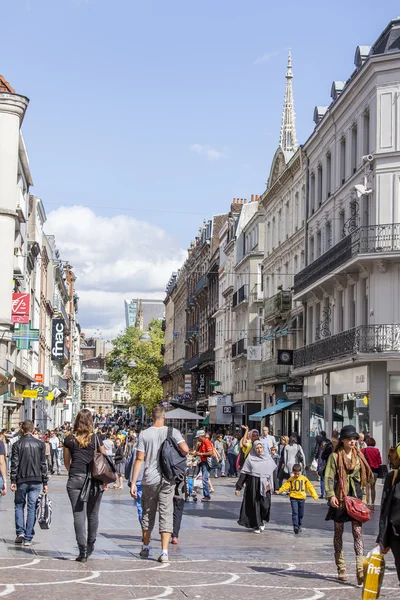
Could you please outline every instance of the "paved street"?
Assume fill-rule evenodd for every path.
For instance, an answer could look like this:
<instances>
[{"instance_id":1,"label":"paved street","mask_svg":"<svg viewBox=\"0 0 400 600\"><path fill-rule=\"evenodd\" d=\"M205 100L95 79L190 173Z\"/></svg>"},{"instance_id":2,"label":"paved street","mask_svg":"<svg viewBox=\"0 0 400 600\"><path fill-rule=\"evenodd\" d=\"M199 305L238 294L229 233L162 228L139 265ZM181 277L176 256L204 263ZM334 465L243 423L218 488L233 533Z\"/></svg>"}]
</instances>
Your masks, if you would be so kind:
<instances>
[{"instance_id":1,"label":"paved street","mask_svg":"<svg viewBox=\"0 0 400 600\"><path fill-rule=\"evenodd\" d=\"M140 600L160 598L178 599L231 598L243 594L247 596L268 595L268 600L360 599L360 591L355 582L351 535L347 532L345 540L350 578L346 586L336 582L333 558L331 524L324 521L326 506L324 501L308 499L303 533L295 537L290 524L290 505L287 497L273 497L272 521L263 535L254 535L236 524L240 502L233 494L234 484L232 480L216 480L212 504L205 505L191 502L186 506L179 546L170 548L171 563L161 565L154 561L142 561L138 556L141 547L140 534L136 513L126 488L122 491L110 490L105 493L101 513L100 532L94 556L84 566L73 560L77 554L69 505L65 490L66 476L51 478L50 492L54 508L51 531L37 530L32 550L13 545L14 536L12 495L8 494L0 503L1 538L0 545L0 595L21 600L37 600L51 596L61 600L70 600L78 593L88 598L116 599L131 597ZM382 598L399 598L399 592L392 557L388 557ZM372 548L377 525L377 515L365 527L366 548ZM157 557L160 536L155 535L153 557Z\"/></svg>"}]
</instances>

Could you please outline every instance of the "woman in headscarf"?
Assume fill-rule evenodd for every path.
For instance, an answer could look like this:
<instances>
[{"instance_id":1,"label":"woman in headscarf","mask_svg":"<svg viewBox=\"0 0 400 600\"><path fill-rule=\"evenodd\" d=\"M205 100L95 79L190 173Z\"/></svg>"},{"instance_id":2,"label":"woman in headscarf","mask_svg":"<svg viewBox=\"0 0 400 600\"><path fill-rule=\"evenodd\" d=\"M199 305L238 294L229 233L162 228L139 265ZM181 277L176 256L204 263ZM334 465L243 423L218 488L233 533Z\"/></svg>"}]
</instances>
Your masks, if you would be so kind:
<instances>
[{"instance_id":1,"label":"woman in headscarf","mask_svg":"<svg viewBox=\"0 0 400 600\"><path fill-rule=\"evenodd\" d=\"M258 534L266 528L264 523L269 521L270 516L271 494L274 490L273 475L276 468L276 464L272 458L264 453L264 447L261 440L255 440L251 450L246 459L236 486L235 494L238 496L245 483L245 490L241 507L240 517L238 521L239 525L252 529Z\"/></svg>"},{"instance_id":2,"label":"woman in headscarf","mask_svg":"<svg viewBox=\"0 0 400 600\"><path fill-rule=\"evenodd\" d=\"M335 559L339 581L347 581L346 565L343 550L343 539L344 523L351 521L356 559L356 567L357 583L362 585L363 579L364 546L362 534L362 524L349 516L345 507L343 493L340 483L340 479L343 483L344 493L348 496L358 498L365 502L367 485L373 480L373 474L364 456L357 447L358 434L354 426L348 425L341 429L338 445L329 457L325 472L325 483L326 497L330 506L325 520L334 520L334 545Z\"/></svg>"}]
</instances>

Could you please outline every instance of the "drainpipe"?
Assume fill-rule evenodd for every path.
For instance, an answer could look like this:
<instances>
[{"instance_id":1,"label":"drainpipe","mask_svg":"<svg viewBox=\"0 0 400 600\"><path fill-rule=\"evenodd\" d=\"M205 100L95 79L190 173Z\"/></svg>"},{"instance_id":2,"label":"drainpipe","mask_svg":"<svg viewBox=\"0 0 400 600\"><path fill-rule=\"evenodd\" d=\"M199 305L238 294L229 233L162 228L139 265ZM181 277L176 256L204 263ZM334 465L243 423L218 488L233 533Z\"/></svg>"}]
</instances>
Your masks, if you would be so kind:
<instances>
[{"instance_id":1,"label":"drainpipe","mask_svg":"<svg viewBox=\"0 0 400 600\"><path fill-rule=\"evenodd\" d=\"M308 226L309 204L309 166L310 162L308 156L306 156L306 178L305 201L305 222L304 226L305 252L305 266L309 265L308 264ZM306 301L302 301L303 309L303 345L306 345L307 319L307 305Z\"/></svg>"}]
</instances>

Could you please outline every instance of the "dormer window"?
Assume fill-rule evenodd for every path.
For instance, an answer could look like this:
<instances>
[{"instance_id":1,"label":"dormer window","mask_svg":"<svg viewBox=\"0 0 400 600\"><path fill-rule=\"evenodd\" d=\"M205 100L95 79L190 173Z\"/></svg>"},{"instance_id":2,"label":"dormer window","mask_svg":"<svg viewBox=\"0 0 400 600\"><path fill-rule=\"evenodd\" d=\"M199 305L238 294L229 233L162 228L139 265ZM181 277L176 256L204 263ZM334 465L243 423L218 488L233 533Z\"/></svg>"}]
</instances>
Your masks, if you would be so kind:
<instances>
[{"instance_id":1,"label":"dormer window","mask_svg":"<svg viewBox=\"0 0 400 600\"><path fill-rule=\"evenodd\" d=\"M328 107L318 106L316 106L314 110L314 114L313 118L315 125L318 125L326 113L328 109Z\"/></svg>"},{"instance_id":2,"label":"dormer window","mask_svg":"<svg viewBox=\"0 0 400 600\"><path fill-rule=\"evenodd\" d=\"M357 69L359 69L364 63L367 59L370 53L371 47L369 46L357 46L355 54L354 63Z\"/></svg>"},{"instance_id":3,"label":"dormer window","mask_svg":"<svg viewBox=\"0 0 400 600\"><path fill-rule=\"evenodd\" d=\"M341 81L333 81L331 88L331 97L333 101L336 101L341 94L345 86L345 82Z\"/></svg>"}]
</instances>

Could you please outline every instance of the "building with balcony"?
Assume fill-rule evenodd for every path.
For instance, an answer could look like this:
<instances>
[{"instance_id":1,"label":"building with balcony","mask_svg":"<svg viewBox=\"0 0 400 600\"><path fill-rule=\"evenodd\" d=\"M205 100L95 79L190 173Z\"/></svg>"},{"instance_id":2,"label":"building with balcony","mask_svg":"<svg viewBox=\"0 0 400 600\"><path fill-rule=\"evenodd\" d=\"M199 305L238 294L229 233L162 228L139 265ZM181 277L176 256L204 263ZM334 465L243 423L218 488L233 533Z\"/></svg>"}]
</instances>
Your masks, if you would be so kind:
<instances>
[{"instance_id":1,"label":"building with balcony","mask_svg":"<svg viewBox=\"0 0 400 600\"><path fill-rule=\"evenodd\" d=\"M284 409L271 416L271 408L278 399L287 398L285 385L291 380L291 364L280 364L280 351L287 350L291 351L302 343L302 314L301 307L294 304L292 290L295 275L304 265L305 258L304 243L304 210L306 194L306 158L302 149L297 147L292 81L293 76L291 55L289 55L286 77L286 88L279 146L273 159L266 189L260 197L260 206L263 216L264 239L263 258L261 266L263 286L263 316L262 331L258 342L261 346L262 354L262 364L257 366L255 377L256 382L262 389L262 409L256 418L260 419L267 418L272 431L288 433L301 430L301 403L292 406L285 402L280 405ZM301 401L301 392L296 399Z\"/></svg>"},{"instance_id":2,"label":"building with balcony","mask_svg":"<svg viewBox=\"0 0 400 600\"><path fill-rule=\"evenodd\" d=\"M400 441L397 424L400 417L400 352L399 339L400 305L399 301L400 227L400 140L397 131L400 114L400 19L394 19L371 47L358 46L355 55L355 69L346 83L333 81L329 107L316 107L314 112L315 130L303 147L307 157L308 194L305 205L305 262L294 278L294 301L303 307L305 344L295 349L293 375L304 377L303 437L311 440L322 429L329 431L350 423L360 430L370 431L384 457L389 446Z\"/></svg>"}]
</instances>

